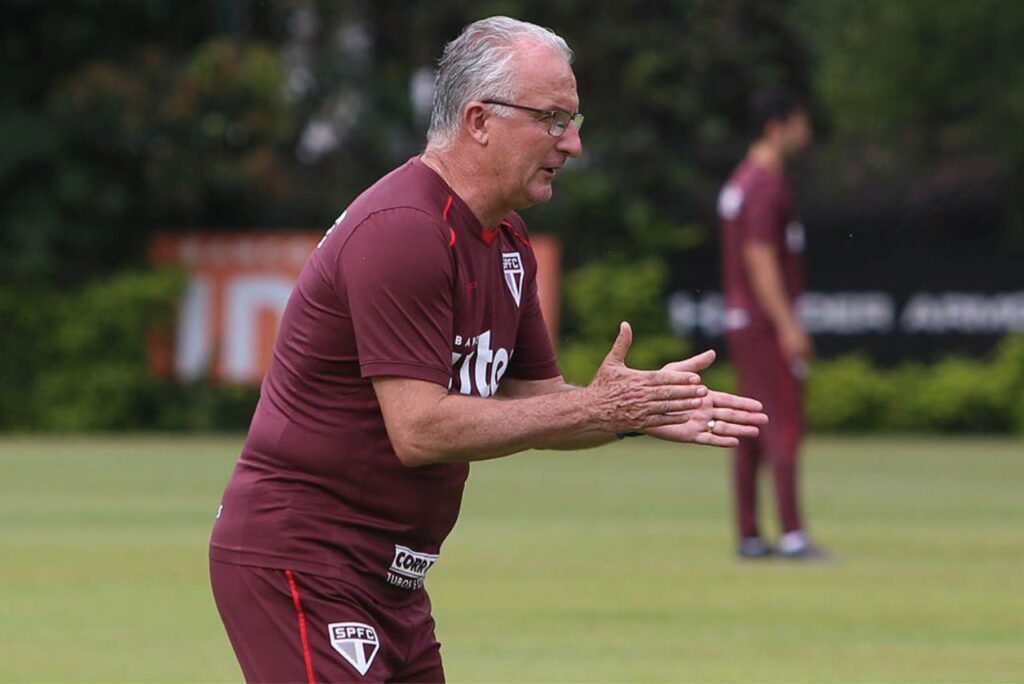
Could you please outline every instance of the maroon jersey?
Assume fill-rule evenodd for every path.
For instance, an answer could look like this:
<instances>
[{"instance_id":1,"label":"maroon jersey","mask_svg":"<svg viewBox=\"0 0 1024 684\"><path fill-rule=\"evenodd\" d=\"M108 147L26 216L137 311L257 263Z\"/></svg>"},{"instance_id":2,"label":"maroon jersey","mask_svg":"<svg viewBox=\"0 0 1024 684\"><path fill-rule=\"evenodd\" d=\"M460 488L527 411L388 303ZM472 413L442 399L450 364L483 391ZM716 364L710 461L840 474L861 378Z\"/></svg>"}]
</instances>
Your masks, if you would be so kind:
<instances>
[{"instance_id":1,"label":"maroon jersey","mask_svg":"<svg viewBox=\"0 0 1024 684\"><path fill-rule=\"evenodd\" d=\"M496 392L503 376L532 380L559 375L539 305L535 281L536 263L523 220L512 212L495 231L485 230L468 207L435 172L415 157L367 189L338 219L306 263L286 308L261 394L242 454L226 489L211 540L212 559L300 571L355 582L393 605L414 599L458 515L469 464L440 464L414 468L403 466L394 453L370 378L377 376L401 376L440 384L450 391L487 397Z\"/></svg>"},{"instance_id":2,"label":"maroon jersey","mask_svg":"<svg viewBox=\"0 0 1024 684\"><path fill-rule=\"evenodd\" d=\"M722 274L726 300L726 330L734 330L748 327L770 327L770 322L754 294L742 256L743 246L747 240L762 240L775 246L787 293L794 305L804 288L803 255L805 236L789 186L783 175L757 165L747 158L736 169L719 195L718 205L721 233Z\"/></svg>"}]
</instances>

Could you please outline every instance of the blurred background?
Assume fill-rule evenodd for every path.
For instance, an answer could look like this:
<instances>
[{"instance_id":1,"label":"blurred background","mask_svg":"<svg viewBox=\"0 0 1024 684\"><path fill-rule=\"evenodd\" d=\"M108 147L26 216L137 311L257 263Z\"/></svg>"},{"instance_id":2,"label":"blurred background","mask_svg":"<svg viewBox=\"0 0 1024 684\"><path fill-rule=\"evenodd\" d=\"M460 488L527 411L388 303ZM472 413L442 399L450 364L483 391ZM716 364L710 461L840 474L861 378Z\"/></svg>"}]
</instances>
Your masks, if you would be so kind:
<instances>
[{"instance_id":1,"label":"blurred background","mask_svg":"<svg viewBox=\"0 0 1024 684\"><path fill-rule=\"evenodd\" d=\"M1005 336L1024 332L1024 140L1024 62L1017 44L1024 26L1024 4L1002 0L914 2L785 0L406 2L220 0L189 4L167 0L42 2L7 0L1 5L4 89L0 109L0 333L6 391L0 397L0 428L7 430L237 429L246 427L277 318L305 254L350 201L373 181L422 149L432 94L433 67L444 43L475 18L501 12L553 27L576 49L586 154L560 174L554 201L524 212L534 232L556 237L562 246L554 308L564 372L575 382L587 382L623 318L638 331L632 362L647 367L703 346L722 347L715 204L716 193L749 144L748 100L759 89L782 86L802 96L814 117L817 143L791 172L808 232L809 290L803 315L822 355L810 381L809 424L819 430L1024 431L1024 343ZM729 386L727 363L715 380Z\"/></svg>"},{"instance_id":2,"label":"blurred background","mask_svg":"<svg viewBox=\"0 0 1024 684\"><path fill-rule=\"evenodd\" d=\"M501 13L554 28L576 50L585 153L559 173L552 202L523 212L533 235L546 235L546 309L567 378L586 384L625 318L635 327L631 364L648 368L710 346L724 354L705 379L726 390L735 383L722 342L716 211L718 191L749 145L748 99L758 89L783 86L806 101L817 140L790 172L807 230L808 290L801 311L819 351L808 378L805 489L813 533L841 557L828 566L744 565L733 561L727 452L632 439L585 454L529 454L474 465L460 522L429 582L451 681L950 681L1019 681L1024 670L1024 505L1024 134L1024 3L1013 0L205 0L0 0L0 568L0 681L238 681L239 673L209 595L205 548L219 496L240 449L282 308L305 258L342 210L373 181L423 149L435 64L445 43L472 20Z\"/></svg>"}]
</instances>

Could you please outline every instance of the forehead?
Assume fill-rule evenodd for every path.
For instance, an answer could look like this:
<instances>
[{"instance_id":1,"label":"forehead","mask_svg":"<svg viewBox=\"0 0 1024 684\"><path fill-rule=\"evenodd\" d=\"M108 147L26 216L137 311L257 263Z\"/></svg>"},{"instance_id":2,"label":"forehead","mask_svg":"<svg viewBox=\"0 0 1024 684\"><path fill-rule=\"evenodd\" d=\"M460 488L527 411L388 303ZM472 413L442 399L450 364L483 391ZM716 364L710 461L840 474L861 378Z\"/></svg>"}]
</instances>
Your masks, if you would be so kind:
<instances>
[{"instance_id":1,"label":"forehead","mask_svg":"<svg viewBox=\"0 0 1024 684\"><path fill-rule=\"evenodd\" d=\"M542 108L554 107L572 112L576 111L579 105L576 81L572 68L559 51L547 45L536 43L527 43L516 46L517 60L517 80L520 87L520 97L523 103Z\"/></svg>"}]
</instances>

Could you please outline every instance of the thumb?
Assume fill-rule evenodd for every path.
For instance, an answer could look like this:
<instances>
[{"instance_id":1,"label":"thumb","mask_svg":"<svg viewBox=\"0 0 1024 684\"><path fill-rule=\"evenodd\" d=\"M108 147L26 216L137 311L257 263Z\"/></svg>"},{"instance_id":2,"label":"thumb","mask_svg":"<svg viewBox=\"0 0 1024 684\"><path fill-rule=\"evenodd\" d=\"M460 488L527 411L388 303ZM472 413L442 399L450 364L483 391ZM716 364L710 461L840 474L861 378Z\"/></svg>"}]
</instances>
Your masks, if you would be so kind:
<instances>
[{"instance_id":1,"label":"thumb","mask_svg":"<svg viewBox=\"0 0 1024 684\"><path fill-rule=\"evenodd\" d=\"M632 332L630 324L627 322L620 323L619 333L611 349L606 357L605 362L619 363L624 365L625 359L632 342Z\"/></svg>"}]
</instances>

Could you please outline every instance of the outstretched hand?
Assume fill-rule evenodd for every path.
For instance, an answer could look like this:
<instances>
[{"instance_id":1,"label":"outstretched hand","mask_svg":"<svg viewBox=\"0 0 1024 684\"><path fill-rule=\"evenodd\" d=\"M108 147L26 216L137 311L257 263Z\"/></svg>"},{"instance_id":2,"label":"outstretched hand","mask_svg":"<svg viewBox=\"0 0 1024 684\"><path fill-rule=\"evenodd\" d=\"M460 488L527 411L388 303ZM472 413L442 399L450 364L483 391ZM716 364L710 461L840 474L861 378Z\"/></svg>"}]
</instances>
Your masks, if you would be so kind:
<instances>
[{"instance_id":1,"label":"outstretched hand","mask_svg":"<svg viewBox=\"0 0 1024 684\"><path fill-rule=\"evenodd\" d=\"M622 322L616 340L590 384L585 388L586 404L593 420L606 432L624 432L649 429L686 422L687 412L702 407L709 390L700 383L700 377L690 370L666 367L655 371L634 370L626 366L625 359L632 342L632 331L628 323Z\"/></svg>"},{"instance_id":2,"label":"outstretched hand","mask_svg":"<svg viewBox=\"0 0 1024 684\"><path fill-rule=\"evenodd\" d=\"M673 424L646 429L647 434L665 440L723 447L736 447L740 438L753 438L759 434L759 427L768 423L768 416L762 412L763 405L754 399L712 390L702 397L700 407L685 412L685 419ZM710 366L716 356L714 351L709 350L693 357L666 365L660 370L672 372L697 372Z\"/></svg>"}]
</instances>

